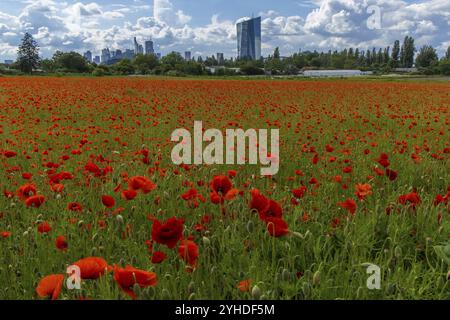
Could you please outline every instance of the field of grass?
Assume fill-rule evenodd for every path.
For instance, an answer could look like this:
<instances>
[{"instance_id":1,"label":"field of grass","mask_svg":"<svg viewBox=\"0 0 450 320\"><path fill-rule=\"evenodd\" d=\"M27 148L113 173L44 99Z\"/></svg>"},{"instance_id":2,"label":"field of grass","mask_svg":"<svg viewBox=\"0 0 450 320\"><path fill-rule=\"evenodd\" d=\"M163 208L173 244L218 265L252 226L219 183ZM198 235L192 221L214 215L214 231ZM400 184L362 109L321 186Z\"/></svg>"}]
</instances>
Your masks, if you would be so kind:
<instances>
[{"instance_id":1,"label":"field of grass","mask_svg":"<svg viewBox=\"0 0 450 320\"><path fill-rule=\"evenodd\" d=\"M450 82L416 81L338 80L290 81L100 78L2 77L0 83L0 299L369 299L449 299L450 223ZM260 165L173 165L171 133L179 127L192 131L195 120L202 121L204 128L280 129L279 173L271 177L260 177ZM366 285L368 264L378 265L381 273L380 290L369 290ZM81 291L67 288L67 268L75 264L81 271Z\"/></svg>"}]
</instances>

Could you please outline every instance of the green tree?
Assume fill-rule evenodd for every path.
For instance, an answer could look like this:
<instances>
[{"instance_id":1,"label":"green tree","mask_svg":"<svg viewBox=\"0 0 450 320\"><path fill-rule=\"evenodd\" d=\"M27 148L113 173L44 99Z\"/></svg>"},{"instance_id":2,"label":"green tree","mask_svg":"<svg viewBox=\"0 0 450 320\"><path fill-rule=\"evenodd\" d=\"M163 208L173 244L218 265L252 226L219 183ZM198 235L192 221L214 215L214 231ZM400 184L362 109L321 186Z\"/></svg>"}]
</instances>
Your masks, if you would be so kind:
<instances>
[{"instance_id":1,"label":"green tree","mask_svg":"<svg viewBox=\"0 0 450 320\"><path fill-rule=\"evenodd\" d=\"M134 74L135 72L135 68L132 62L128 59L124 59L122 60L121 60L112 67L115 73L123 75L127 75Z\"/></svg>"},{"instance_id":2,"label":"green tree","mask_svg":"<svg viewBox=\"0 0 450 320\"><path fill-rule=\"evenodd\" d=\"M450 60L450 45L447 49L445 56L446 61L447 60Z\"/></svg>"},{"instance_id":3,"label":"green tree","mask_svg":"<svg viewBox=\"0 0 450 320\"><path fill-rule=\"evenodd\" d=\"M152 54L144 55L140 54L138 55L137 55L133 63L134 66L137 72L141 74L146 74L151 73L149 72L153 70L159 65L159 61L156 55Z\"/></svg>"},{"instance_id":4,"label":"green tree","mask_svg":"<svg viewBox=\"0 0 450 320\"><path fill-rule=\"evenodd\" d=\"M414 56L416 49L415 50L414 40L412 37L406 36L402 47L403 49L403 67L410 68L413 66L414 62Z\"/></svg>"},{"instance_id":5,"label":"green tree","mask_svg":"<svg viewBox=\"0 0 450 320\"><path fill-rule=\"evenodd\" d=\"M83 73L89 71L89 67L87 62L84 57L77 53L72 51L72 52L63 53L58 51L54 54L53 59L55 65L58 69L62 69L64 71L76 73Z\"/></svg>"},{"instance_id":6,"label":"green tree","mask_svg":"<svg viewBox=\"0 0 450 320\"><path fill-rule=\"evenodd\" d=\"M180 53L176 52L172 52L167 55L163 57L162 56L161 63L164 65L170 66L171 69L175 69L175 66L178 64L183 64L184 60Z\"/></svg>"},{"instance_id":7,"label":"green tree","mask_svg":"<svg viewBox=\"0 0 450 320\"><path fill-rule=\"evenodd\" d=\"M419 67L426 68L435 65L438 61L438 57L436 51L432 46L425 45L420 48L420 49L418 54L416 58L416 65Z\"/></svg>"},{"instance_id":8,"label":"green tree","mask_svg":"<svg viewBox=\"0 0 450 320\"><path fill-rule=\"evenodd\" d=\"M397 39L394 43L394 45L392 51L392 56L393 66L394 68L398 67L399 63L400 47L400 41L398 40Z\"/></svg>"},{"instance_id":9,"label":"green tree","mask_svg":"<svg viewBox=\"0 0 450 320\"><path fill-rule=\"evenodd\" d=\"M38 68L40 61L39 52L39 48L37 43L34 39L31 34L27 32L24 36L18 49L17 65L22 72L29 73L31 74L34 70Z\"/></svg>"}]
</instances>

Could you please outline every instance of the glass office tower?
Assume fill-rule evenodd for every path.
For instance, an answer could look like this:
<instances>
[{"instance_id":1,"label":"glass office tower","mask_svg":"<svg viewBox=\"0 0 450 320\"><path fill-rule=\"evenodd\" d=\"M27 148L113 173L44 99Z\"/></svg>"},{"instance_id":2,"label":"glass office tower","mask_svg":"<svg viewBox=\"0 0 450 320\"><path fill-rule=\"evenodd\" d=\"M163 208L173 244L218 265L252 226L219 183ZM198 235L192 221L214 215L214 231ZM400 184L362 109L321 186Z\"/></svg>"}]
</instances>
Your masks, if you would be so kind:
<instances>
[{"instance_id":1,"label":"glass office tower","mask_svg":"<svg viewBox=\"0 0 450 320\"><path fill-rule=\"evenodd\" d=\"M238 58L243 59L249 59L256 60L260 59L261 55L261 17L257 17L237 24L237 30L238 52Z\"/></svg>"}]
</instances>

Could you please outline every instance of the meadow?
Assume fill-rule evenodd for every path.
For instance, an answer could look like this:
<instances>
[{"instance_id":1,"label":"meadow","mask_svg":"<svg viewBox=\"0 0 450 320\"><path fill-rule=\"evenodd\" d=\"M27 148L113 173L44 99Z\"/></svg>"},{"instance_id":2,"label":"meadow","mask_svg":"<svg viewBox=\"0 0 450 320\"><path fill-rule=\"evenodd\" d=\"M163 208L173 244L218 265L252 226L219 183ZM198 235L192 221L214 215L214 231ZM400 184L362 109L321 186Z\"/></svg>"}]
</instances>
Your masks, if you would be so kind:
<instances>
[{"instance_id":1,"label":"meadow","mask_svg":"<svg viewBox=\"0 0 450 320\"><path fill-rule=\"evenodd\" d=\"M2 77L0 83L0 299L409 299L449 299L450 225L450 81L319 80L211 80L197 79ZM177 128L192 130L194 121L202 121L205 128L280 129L279 173L262 178L259 165L173 165L171 133ZM380 288L371 290L367 286L369 263L380 267ZM81 289L68 287L66 269L75 265L81 273Z\"/></svg>"}]
</instances>

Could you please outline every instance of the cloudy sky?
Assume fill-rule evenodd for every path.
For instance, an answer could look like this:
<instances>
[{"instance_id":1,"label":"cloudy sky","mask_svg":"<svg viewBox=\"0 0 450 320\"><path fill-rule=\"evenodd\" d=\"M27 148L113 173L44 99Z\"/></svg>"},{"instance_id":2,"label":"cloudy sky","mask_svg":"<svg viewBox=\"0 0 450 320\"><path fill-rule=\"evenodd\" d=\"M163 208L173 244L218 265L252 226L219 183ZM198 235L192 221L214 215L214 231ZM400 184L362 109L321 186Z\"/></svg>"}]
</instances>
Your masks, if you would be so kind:
<instances>
[{"instance_id":1,"label":"cloudy sky","mask_svg":"<svg viewBox=\"0 0 450 320\"><path fill-rule=\"evenodd\" d=\"M152 38L157 52L183 51L190 50L194 56L224 52L227 57L236 56L236 21L253 16L262 16L263 55L270 53L279 45L282 55L288 55L301 49L325 51L347 47L358 47L362 49L391 45L395 39L402 39L406 34L416 38L416 45L431 44L442 54L450 44L450 0L444 0L95 0L91 1L15 0L0 0L0 60L15 58L17 46L25 31L31 32L40 45L43 56L48 57L56 50L84 52L89 49L97 55L102 48L122 49L133 48L132 40L135 35L140 42Z\"/></svg>"}]
</instances>

